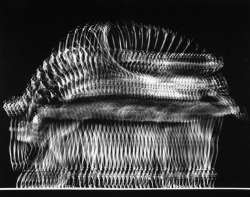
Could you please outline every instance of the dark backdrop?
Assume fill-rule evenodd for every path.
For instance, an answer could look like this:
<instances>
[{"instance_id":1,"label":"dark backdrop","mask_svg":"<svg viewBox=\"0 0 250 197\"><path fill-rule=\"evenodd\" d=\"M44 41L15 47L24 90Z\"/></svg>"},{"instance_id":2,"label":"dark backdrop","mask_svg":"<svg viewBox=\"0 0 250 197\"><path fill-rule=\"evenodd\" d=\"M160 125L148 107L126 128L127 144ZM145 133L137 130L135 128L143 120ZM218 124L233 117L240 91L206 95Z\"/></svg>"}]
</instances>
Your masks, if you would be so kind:
<instances>
[{"instance_id":1,"label":"dark backdrop","mask_svg":"<svg viewBox=\"0 0 250 197\"><path fill-rule=\"evenodd\" d=\"M0 103L13 95L18 96L25 88L35 70L50 53L51 49L57 45L60 39L70 30L81 24L94 21L119 20L141 22L175 30L182 34L194 39L210 51L223 56L225 65L223 71L231 89L231 96L241 105L250 111L250 96L249 92L250 78L249 51L250 38L249 33L250 5L250 1L235 0L223 1L216 0L212 1L179 1L171 1L167 0L161 1L138 1L134 0L98 1L52 1L45 0L41 2L29 0L9 0L0 2L0 87ZM216 183L216 187L250 187L250 161L249 157L250 147L250 123L238 120L232 117L226 117L221 131L219 143L219 153L216 168L219 175ZM12 171L8 153L9 139L9 119L2 108L0 114L1 131L0 140L0 187L15 187L17 174Z\"/></svg>"}]
</instances>

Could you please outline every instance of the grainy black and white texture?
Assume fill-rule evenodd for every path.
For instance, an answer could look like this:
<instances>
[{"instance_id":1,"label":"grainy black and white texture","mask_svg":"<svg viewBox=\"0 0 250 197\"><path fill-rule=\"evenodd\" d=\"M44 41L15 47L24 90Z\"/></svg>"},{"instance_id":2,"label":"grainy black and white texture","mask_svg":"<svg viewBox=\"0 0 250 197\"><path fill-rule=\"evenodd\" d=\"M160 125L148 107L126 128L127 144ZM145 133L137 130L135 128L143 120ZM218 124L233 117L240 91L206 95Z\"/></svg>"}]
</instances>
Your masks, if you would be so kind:
<instances>
[{"instance_id":1,"label":"grainy black and white texture","mask_svg":"<svg viewBox=\"0 0 250 197\"><path fill-rule=\"evenodd\" d=\"M183 32L172 31L162 24L160 27L144 23L128 22L124 23L108 22L91 22L75 28L68 34L42 63L35 72L25 91L17 97L4 101L4 108L7 114L11 119L9 153L12 168L19 173L16 187L75 187L122 188L174 188L213 187L217 176L215 165L218 153L218 141L224 117L232 116L241 118L245 116L230 96L227 82L222 73L224 63L223 58L208 51L198 45L194 40L182 35Z\"/></svg>"},{"instance_id":2,"label":"grainy black and white texture","mask_svg":"<svg viewBox=\"0 0 250 197\"><path fill-rule=\"evenodd\" d=\"M219 71L223 64L222 58L218 58L201 48L189 39L179 35L170 30L143 24L116 24L108 23L89 24L77 28L68 34L65 41L60 42L59 46L43 63L37 70L31 81L22 96L13 98L3 104L7 115L12 118L10 128L11 135L10 146L10 156L13 169L22 171L17 181L17 187L119 187L132 188L165 187L169 188L182 187L213 187L216 176L214 168L218 150L218 139L223 117L227 115L241 116L239 109L229 95L226 81Z\"/></svg>"}]
</instances>

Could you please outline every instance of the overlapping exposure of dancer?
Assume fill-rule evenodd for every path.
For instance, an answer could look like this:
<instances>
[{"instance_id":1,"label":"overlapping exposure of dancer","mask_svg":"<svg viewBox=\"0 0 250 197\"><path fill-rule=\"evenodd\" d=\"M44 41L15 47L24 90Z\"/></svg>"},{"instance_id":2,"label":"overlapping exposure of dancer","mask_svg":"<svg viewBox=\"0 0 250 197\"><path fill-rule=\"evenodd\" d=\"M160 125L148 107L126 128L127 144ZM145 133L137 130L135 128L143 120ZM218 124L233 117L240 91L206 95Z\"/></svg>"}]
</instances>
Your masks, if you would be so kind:
<instances>
[{"instance_id":1,"label":"overlapping exposure of dancer","mask_svg":"<svg viewBox=\"0 0 250 197\"><path fill-rule=\"evenodd\" d=\"M54 50L38 69L22 96L13 98L4 103L4 108L11 120L10 158L13 169L22 171L16 183L18 187L134 187L138 188L153 187L213 187L216 173L214 168L217 156L219 132L225 115L234 115L238 118L241 114L239 108L229 96L227 82L220 72L223 65L223 60L206 51L191 40L169 30L148 25L131 23L122 25L109 23L97 23L79 27L68 34L66 39L60 43L58 49Z\"/></svg>"}]
</instances>

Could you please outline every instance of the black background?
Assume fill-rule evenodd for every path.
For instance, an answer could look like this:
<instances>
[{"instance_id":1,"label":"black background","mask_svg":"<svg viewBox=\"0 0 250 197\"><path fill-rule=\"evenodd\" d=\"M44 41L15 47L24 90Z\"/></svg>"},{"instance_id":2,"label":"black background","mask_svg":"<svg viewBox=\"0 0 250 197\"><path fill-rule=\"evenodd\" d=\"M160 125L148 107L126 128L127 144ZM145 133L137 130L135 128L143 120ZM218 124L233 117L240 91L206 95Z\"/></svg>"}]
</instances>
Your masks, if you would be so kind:
<instances>
[{"instance_id":1,"label":"black background","mask_svg":"<svg viewBox=\"0 0 250 197\"><path fill-rule=\"evenodd\" d=\"M25 88L35 70L50 53L52 48L56 47L60 39L77 26L89 22L115 20L133 21L168 28L194 39L209 51L223 56L225 65L222 70L228 82L232 97L250 113L250 96L249 92L250 82L250 35L250 1L235 0L223 1L216 0L204 1L195 0L183 1L178 0L174 1L167 0L163 1L128 1L124 0L110 1L55 1L9 0L0 2L0 98L0 103L14 95L19 96ZM216 168L219 175L215 187L250 187L250 122L240 121L233 117L226 117L221 131L219 143L219 153ZM18 174L12 171L8 153L9 139L9 119L2 108L0 114L0 154L0 187L15 187L16 178Z\"/></svg>"}]
</instances>

